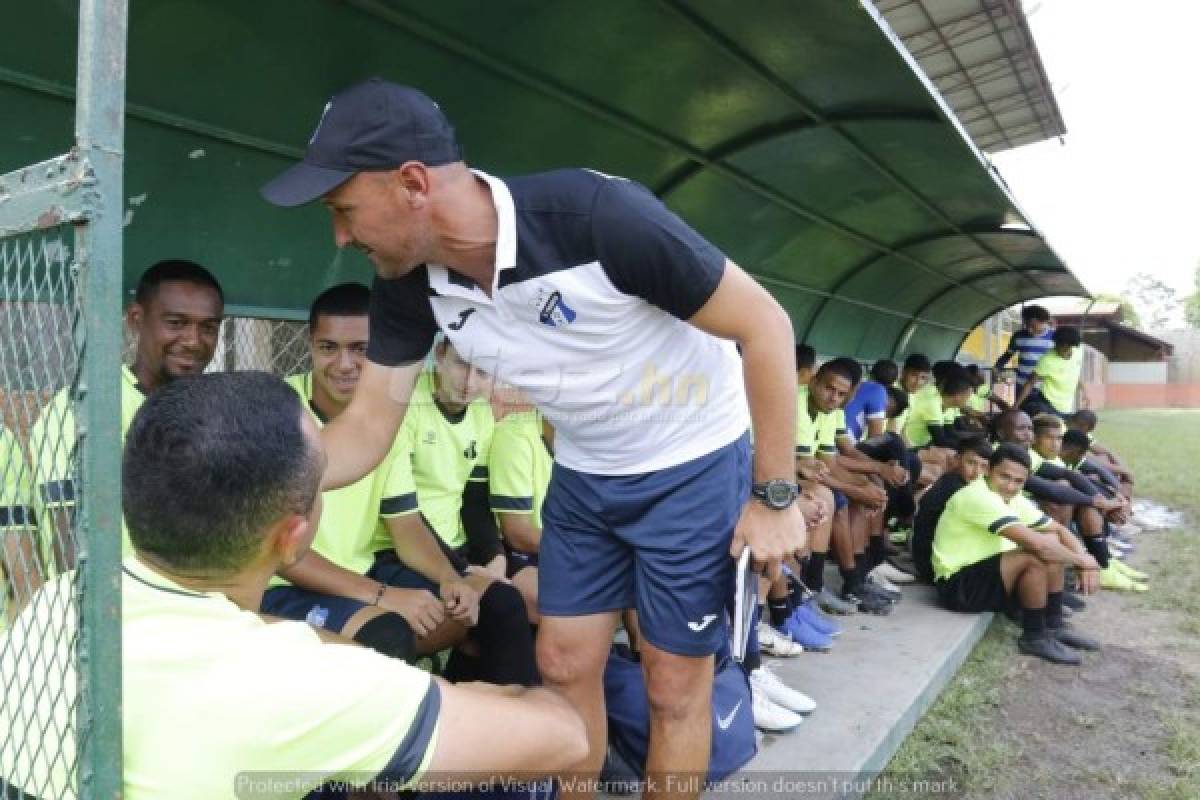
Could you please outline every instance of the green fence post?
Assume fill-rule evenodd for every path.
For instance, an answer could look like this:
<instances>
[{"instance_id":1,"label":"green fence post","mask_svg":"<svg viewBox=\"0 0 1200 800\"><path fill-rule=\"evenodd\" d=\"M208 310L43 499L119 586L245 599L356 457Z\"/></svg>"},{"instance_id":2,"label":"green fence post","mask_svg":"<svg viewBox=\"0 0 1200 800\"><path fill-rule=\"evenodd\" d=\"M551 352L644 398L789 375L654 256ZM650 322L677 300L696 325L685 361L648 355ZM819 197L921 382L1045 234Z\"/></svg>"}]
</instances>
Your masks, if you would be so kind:
<instances>
[{"instance_id":1,"label":"green fence post","mask_svg":"<svg viewBox=\"0 0 1200 800\"><path fill-rule=\"evenodd\" d=\"M80 6L76 114L76 146L94 178L85 224L76 229L76 253L82 281L86 341L82 375L83 495L79 509L83 548L80 566L83 589L79 646L81 698L80 790L82 798L120 798L122 785L121 755L120 570L121 526L120 481L120 389L123 175L127 20L127 0L82 0Z\"/></svg>"}]
</instances>

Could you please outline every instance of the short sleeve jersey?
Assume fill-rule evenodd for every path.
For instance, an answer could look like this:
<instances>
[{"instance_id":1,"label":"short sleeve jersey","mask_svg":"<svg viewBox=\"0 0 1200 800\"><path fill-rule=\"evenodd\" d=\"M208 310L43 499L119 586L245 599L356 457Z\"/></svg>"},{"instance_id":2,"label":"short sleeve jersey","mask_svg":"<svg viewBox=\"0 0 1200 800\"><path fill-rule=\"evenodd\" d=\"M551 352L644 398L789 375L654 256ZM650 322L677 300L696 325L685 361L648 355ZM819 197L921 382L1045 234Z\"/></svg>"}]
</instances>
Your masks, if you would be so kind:
<instances>
[{"instance_id":1,"label":"short sleeve jersey","mask_svg":"<svg viewBox=\"0 0 1200 800\"><path fill-rule=\"evenodd\" d=\"M934 385L926 385L910 396L910 405L907 415L904 432L910 446L916 448L925 447L933 441L928 428L929 424L942 425L946 423L946 414L940 394Z\"/></svg>"},{"instance_id":2,"label":"short sleeve jersey","mask_svg":"<svg viewBox=\"0 0 1200 800\"><path fill-rule=\"evenodd\" d=\"M170 581L134 559L125 560L122 577L122 716L124 797L130 799L214 800L257 797L302 798L327 779L362 781L381 775L396 782L412 782L427 768L436 744L441 692L427 673L361 646L324 644L307 624L289 621L267 624L259 615L241 610L222 594L194 592ZM11 784L46 797L78 797L73 772L75 741L65 738L79 689L74 670L45 669L45 663L70 664L69 644L75 634L73 571L46 585L16 620L0 656L9 694L0 705L2 730L46 737L46 741L27 741L24 749L0 747L0 774ZM298 779L288 788L276 784L255 789L254 776Z\"/></svg>"},{"instance_id":3,"label":"short sleeve jersey","mask_svg":"<svg viewBox=\"0 0 1200 800\"><path fill-rule=\"evenodd\" d=\"M989 487L984 476L953 493L937 523L934 536L932 562L936 579L946 579L965 567L1016 548L1017 544L999 534L1008 527L1018 524L1037 529L1050 525L1050 519L1027 498L1019 493L1007 502Z\"/></svg>"},{"instance_id":4,"label":"short sleeve jersey","mask_svg":"<svg viewBox=\"0 0 1200 800\"><path fill-rule=\"evenodd\" d=\"M744 435L749 425L741 362L733 343L711 336L686 322L709 300L723 276L726 257L637 183L587 170L571 169L504 180L475 172L490 190L498 221L494 283L488 292L442 265L427 264L396 280L376 279L372 295L369 359L387 366L416 362L428 352L436 330L441 329L466 361L523 391L556 427L556 460L569 469L590 474L627 475L658 471L708 454Z\"/></svg>"},{"instance_id":5,"label":"short sleeve jersey","mask_svg":"<svg viewBox=\"0 0 1200 800\"><path fill-rule=\"evenodd\" d=\"M24 529L36 523L33 508L31 473L17 438L0 424L0 533L16 529ZM0 599L0 608L4 604Z\"/></svg>"},{"instance_id":6,"label":"short sleeve jersey","mask_svg":"<svg viewBox=\"0 0 1200 800\"><path fill-rule=\"evenodd\" d=\"M379 466L353 484L323 493L323 508L319 528L312 544L313 550L340 567L364 575L373 564L379 520L391 498L385 494L387 479L394 461L398 457L408 457L408 452L403 450L399 438ZM326 422L312 405L312 383L311 372L287 377L287 382L301 397L320 427ZM273 585L287 584L286 580L277 576L271 580ZM412 500L412 511L416 510L415 495Z\"/></svg>"},{"instance_id":7,"label":"short sleeve jersey","mask_svg":"<svg viewBox=\"0 0 1200 800\"><path fill-rule=\"evenodd\" d=\"M468 542L460 517L464 492L469 481L489 481L488 463L495 422L487 400L479 399L470 403L460 419L452 422L435 403L433 388L433 373L427 369L418 379L398 436L396 456L391 462L384 487L384 517L414 512L411 502L414 492L418 508L433 529L446 544L453 548L463 547ZM376 528L375 549L391 548L392 542L383 525Z\"/></svg>"},{"instance_id":8,"label":"short sleeve jersey","mask_svg":"<svg viewBox=\"0 0 1200 800\"><path fill-rule=\"evenodd\" d=\"M76 449L78 444L74 414L70 394L66 388L56 393L30 430L29 451L33 467L34 497L39 510L74 508L76 495L75 480L81 467ZM145 399L145 395L129 366L122 365L120 369L121 425L122 442L135 414ZM57 535L52 515L42 513L40 517L43 555L51 565L51 543ZM129 556L132 552L127 529L122 521L122 556Z\"/></svg>"},{"instance_id":9,"label":"short sleeve jersey","mask_svg":"<svg viewBox=\"0 0 1200 800\"><path fill-rule=\"evenodd\" d=\"M1075 409L1076 392L1079 384L1084 356L1082 347L1075 347L1070 357L1065 359L1053 350L1046 353L1034 368L1034 374L1041 379L1040 389L1047 401L1060 413L1072 413Z\"/></svg>"},{"instance_id":10,"label":"short sleeve jersey","mask_svg":"<svg viewBox=\"0 0 1200 800\"><path fill-rule=\"evenodd\" d=\"M541 511L550 479L553 460L544 440L541 415L535 411L507 415L496 424L489 459L489 481L490 507L493 512L527 514L532 515L532 524L540 530L542 526Z\"/></svg>"},{"instance_id":11,"label":"short sleeve jersey","mask_svg":"<svg viewBox=\"0 0 1200 800\"><path fill-rule=\"evenodd\" d=\"M848 402L845 408L846 426L851 436L857 441L865 437L869 420L886 420L888 396L886 387L874 381L866 381L859 384L853 396Z\"/></svg>"},{"instance_id":12,"label":"short sleeve jersey","mask_svg":"<svg viewBox=\"0 0 1200 800\"><path fill-rule=\"evenodd\" d=\"M835 413L822 413L810 414L808 406L808 386L802 386L797 389L796 410L796 434L795 455L810 457L820 452L831 454L836 453L837 419Z\"/></svg>"}]
</instances>

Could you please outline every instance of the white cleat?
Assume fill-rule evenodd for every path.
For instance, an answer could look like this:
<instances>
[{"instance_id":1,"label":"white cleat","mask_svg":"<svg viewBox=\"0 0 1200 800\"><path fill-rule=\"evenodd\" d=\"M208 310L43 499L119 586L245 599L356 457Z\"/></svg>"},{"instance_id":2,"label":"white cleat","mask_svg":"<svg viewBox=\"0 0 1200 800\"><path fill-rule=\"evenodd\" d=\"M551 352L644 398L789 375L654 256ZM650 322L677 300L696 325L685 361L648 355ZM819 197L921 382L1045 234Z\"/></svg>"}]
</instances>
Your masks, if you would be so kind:
<instances>
[{"instance_id":1,"label":"white cleat","mask_svg":"<svg viewBox=\"0 0 1200 800\"><path fill-rule=\"evenodd\" d=\"M752 686L752 707L754 723L756 728L765 732L784 733L795 729L805 721L803 717L773 702Z\"/></svg>"},{"instance_id":2,"label":"white cleat","mask_svg":"<svg viewBox=\"0 0 1200 800\"><path fill-rule=\"evenodd\" d=\"M792 712L799 714L805 714L810 713L816 709L816 703L810 697L799 691L786 686L774 673L766 663L750 673L749 678L752 690L756 693L761 693L772 702Z\"/></svg>"},{"instance_id":3,"label":"white cleat","mask_svg":"<svg viewBox=\"0 0 1200 800\"><path fill-rule=\"evenodd\" d=\"M885 560L875 568L871 573L887 580L893 584L907 584L915 582L916 579L914 575L900 569L889 563Z\"/></svg>"},{"instance_id":4,"label":"white cleat","mask_svg":"<svg viewBox=\"0 0 1200 800\"><path fill-rule=\"evenodd\" d=\"M788 636L778 631L768 624L760 623L757 630L760 651L764 654L777 657L791 657L801 655L804 651L803 646L793 640Z\"/></svg>"}]
</instances>

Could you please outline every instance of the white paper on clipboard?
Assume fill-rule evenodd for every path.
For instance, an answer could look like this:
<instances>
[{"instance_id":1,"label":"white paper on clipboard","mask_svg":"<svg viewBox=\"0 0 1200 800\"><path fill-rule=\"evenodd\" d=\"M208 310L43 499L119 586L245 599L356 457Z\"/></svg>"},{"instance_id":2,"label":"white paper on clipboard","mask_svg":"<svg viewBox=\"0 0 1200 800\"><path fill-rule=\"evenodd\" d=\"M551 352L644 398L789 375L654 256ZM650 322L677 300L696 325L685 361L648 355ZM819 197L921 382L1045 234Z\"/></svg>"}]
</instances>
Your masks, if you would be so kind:
<instances>
[{"instance_id":1,"label":"white paper on clipboard","mask_svg":"<svg viewBox=\"0 0 1200 800\"><path fill-rule=\"evenodd\" d=\"M752 569L750 555L750 546L745 546L737 562L735 585L735 605L733 617L733 629L731 647L733 658L740 663L745 659L750 634L758 601L759 574Z\"/></svg>"}]
</instances>

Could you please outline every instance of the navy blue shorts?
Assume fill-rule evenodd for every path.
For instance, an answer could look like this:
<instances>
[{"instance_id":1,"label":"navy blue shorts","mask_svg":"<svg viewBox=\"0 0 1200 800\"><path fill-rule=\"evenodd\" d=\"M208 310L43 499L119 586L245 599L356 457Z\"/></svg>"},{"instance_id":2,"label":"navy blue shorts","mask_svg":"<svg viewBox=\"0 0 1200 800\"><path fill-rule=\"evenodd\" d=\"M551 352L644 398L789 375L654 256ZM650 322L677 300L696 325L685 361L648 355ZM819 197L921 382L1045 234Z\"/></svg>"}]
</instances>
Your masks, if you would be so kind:
<instances>
[{"instance_id":1,"label":"navy blue shorts","mask_svg":"<svg viewBox=\"0 0 1200 800\"><path fill-rule=\"evenodd\" d=\"M270 587L264 594L261 606L261 612L286 619L303 621L313 626L340 633L353 615L369 604L349 598L321 593L289 585ZM427 589L437 596L439 592L437 585L398 560L392 551L385 551L376 554L376 561L366 574L369 578L392 587L407 589Z\"/></svg>"},{"instance_id":2,"label":"navy blue shorts","mask_svg":"<svg viewBox=\"0 0 1200 800\"><path fill-rule=\"evenodd\" d=\"M368 604L349 598L325 594L289 585L269 587L264 594L260 608L262 612L281 618L306 622L312 626L340 633L353 615Z\"/></svg>"},{"instance_id":3,"label":"navy blue shorts","mask_svg":"<svg viewBox=\"0 0 1200 800\"><path fill-rule=\"evenodd\" d=\"M543 532L539 552L539 610L543 615L568 617L635 608L644 638L662 650L691 657L714 654L727 639L725 608L733 590L733 562L728 553L734 529L749 495L751 474L749 438L745 437L700 458L656 472L624 476L608 476L580 473L555 464L543 511Z\"/></svg>"}]
</instances>

